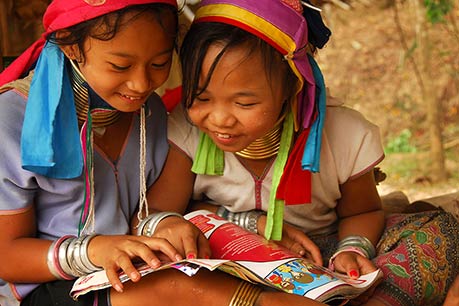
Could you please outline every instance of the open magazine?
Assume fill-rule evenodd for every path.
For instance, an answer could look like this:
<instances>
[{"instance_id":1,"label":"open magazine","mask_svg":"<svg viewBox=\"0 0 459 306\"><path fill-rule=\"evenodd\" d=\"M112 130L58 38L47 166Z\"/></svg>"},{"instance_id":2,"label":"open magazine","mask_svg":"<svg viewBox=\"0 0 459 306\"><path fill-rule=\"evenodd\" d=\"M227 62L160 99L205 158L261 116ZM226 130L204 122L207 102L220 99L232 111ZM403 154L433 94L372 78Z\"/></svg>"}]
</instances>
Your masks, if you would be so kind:
<instances>
[{"instance_id":1,"label":"open magazine","mask_svg":"<svg viewBox=\"0 0 459 306\"><path fill-rule=\"evenodd\" d=\"M145 264L139 266L138 269L142 276L157 271L169 268L175 268L191 276L195 275L202 267L211 270L218 269L253 283L257 283L290 293L301 295L322 302L327 302L337 299L351 299L362 293L383 276L379 269L354 280L342 274L336 273L324 267L316 265L305 259L273 242L266 240L261 236L250 232L208 211L200 210L188 214L183 217L195 224L206 236L211 246L213 259L186 259L181 261L164 263L161 267L154 269ZM104 269L79 278L75 281L70 294L75 299L90 291L111 287ZM121 271L120 280L124 282L129 280L128 276Z\"/></svg>"}]
</instances>

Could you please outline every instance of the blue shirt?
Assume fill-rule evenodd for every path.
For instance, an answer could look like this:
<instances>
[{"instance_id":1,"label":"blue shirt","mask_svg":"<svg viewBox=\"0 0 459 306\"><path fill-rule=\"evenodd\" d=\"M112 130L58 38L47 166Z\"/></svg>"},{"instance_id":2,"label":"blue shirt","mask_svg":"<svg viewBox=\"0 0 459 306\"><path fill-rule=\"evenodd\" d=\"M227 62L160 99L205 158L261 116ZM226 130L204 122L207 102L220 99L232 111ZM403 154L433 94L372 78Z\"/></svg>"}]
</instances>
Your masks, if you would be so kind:
<instances>
[{"instance_id":1,"label":"blue shirt","mask_svg":"<svg viewBox=\"0 0 459 306\"><path fill-rule=\"evenodd\" d=\"M52 179L21 169L20 138L26 102L26 97L13 90L0 94L0 138L2 142L0 149L1 162L0 167L0 215L16 214L34 205L36 213L37 231L38 238L54 240L64 235L77 235L82 203L84 198L84 175L74 179ZM139 198L139 137L140 116L135 114L118 160L114 164L95 144L94 151L95 221L95 231L99 234L128 234L130 229L130 221L138 206ZM153 95L147 102L146 117L146 174L147 186L151 186L160 174L168 152L166 124L167 116L163 103L157 95ZM38 284L17 284L12 287L0 279L0 305L5 306L10 305L2 301L3 297L12 297L14 287L21 298L25 297Z\"/></svg>"}]
</instances>

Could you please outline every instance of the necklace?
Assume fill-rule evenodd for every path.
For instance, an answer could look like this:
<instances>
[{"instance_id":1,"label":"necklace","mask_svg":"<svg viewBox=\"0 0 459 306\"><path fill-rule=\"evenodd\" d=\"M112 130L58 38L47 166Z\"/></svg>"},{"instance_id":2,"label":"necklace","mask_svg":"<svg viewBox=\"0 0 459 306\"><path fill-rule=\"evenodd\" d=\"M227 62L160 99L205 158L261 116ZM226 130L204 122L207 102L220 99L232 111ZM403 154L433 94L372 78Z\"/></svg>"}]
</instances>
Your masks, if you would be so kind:
<instances>
[{"instance_id":1,"label":"necklace","mask_svg":"<svg viewBox=\"0 0 459 306\"><path fill-rule=\"evenodd\" d=\"M94 233L95 223L94 190L93 137L93 132L102 129L102 133L106 126L110 125L117 121L121 116L121 112L110 107L104 106L89 109L89 89L84 85L86 82L84 77L74 62L70 60L72 68L71 71L71 80L78 120L82 126L81 136L83 147L85 166L85 199L82 208L78 234ZM146 193L146 122L145 105L143 105L140 111L140 129L139 184L139 208L137 216L140 224L143 214L149 215Z\"/></svg>"},{"instance_id":2,"label":"necklace","mask_svg":"<svg viewBox=\"0 0 459 306\"><path fill-rule=\"evenodd\" d=\"M282 119L274 127L272 130L262 137L257 139L248 146L242 150L234 153L237 155L244 158L255 160L265 159L273 156L277 154L280 146L281 132L281 125Z\"/></svg>"},{"instance_id":3,"label":"necklace","mask_svg":"<svg viewBox=\"0 0 459 306\"><path fill-rule=\"evenodd\" d=\"M71 73L71 80L78 120L80 125L86 121L88 112L89 106L88 102L89 98L88 88L83 84L87 82L84 77L74 61L70 60L71 66L72 66ZM122 113L117 110L99 107L91 111L92 115L92 127L97 129L98 128L103 128L112 124L118 120Z\"/></svg>"}]
</instances>

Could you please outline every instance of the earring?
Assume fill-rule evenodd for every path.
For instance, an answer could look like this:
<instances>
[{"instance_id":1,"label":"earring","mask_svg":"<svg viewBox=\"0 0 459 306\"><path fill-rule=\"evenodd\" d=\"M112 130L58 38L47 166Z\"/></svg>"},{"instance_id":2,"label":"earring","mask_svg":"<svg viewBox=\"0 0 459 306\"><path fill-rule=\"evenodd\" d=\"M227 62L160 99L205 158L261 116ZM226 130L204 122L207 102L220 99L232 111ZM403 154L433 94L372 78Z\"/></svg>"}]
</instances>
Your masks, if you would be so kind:
<instances>
[{"instance_id":1,"label":"earring","mask_svg":"<svg viewBox=\"0 0 459 306\"><path fill-rule=\"evenodd\" d=\"M106 0L84 0L86 3L92 6L99 6L105 4Z\"/></svg>"}]
</instances>

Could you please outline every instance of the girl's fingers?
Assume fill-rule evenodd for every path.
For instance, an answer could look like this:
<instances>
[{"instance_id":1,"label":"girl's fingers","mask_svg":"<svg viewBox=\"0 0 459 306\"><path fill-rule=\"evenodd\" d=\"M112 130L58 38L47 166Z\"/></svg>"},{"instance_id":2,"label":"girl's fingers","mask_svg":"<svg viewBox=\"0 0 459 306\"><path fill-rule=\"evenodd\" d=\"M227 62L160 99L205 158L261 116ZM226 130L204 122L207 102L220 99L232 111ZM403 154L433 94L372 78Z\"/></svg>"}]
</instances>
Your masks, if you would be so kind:
<instances>
[{"instance_id":1,"label":"girl's fingers","mask_svg":"<svg viewBox=\"0 0 459 306\"><path fill-rule=\"evenodd\" d=\"M140 274L134 266L131 261L130 256L122 256L118 258L118 260L110 267L105 267L107 277L113 288L117 291L122 292L124 288L121 281L120 282L119 275L120 271L122 271L134 282L140 280Z\"/></svg>"},{"instance_id":2,"label":"girl's fingers","mask_svg":"<svg viewBox=\"0 0 459 306\"><path fill-rule=\"evenodd\" d=\"M301 244L297 242L293 242L289 249L295 253L298 254L303 257L310 257L309 254Z\"/></svg>"},{"instance_id":3,"label":"girl's fingers","mask_svg":"<svg viewBox=\"0 0 459 306\"><path fill-rule=\"evenodd\" d=\"M343 252L336 256L334 260L334 262L335 270L339 272L347 274L350 277L354 279L358 278L360 275L360 270L356 257L361 255L359 255L353 252Z\"/></svg>"},{"instance_id":4,"label":"girl's fingers","mask_svg":"<svg viewBox=\"0 0 459 306\"><path fill-rule=\"evenodd\" d=\"M120 257L119 257L116 263L116 264L119 268L121 270L134 282L140 280L141 276L137 269L132 262L130 257L128 256L122 256Z\"/></svg>"},{"instance_id":5,"label":"girl's fingers","mask_svg":"<svg viewBox=\"0 0 459 306\"><path fill-rule=\"evenodd\" d=\"M289 225L285 224L285 232L287 240L287 245L291 244L290 245L290 249L300 255L307 258L312 260L315 264L322 265L323 262L320 250L316 244L312 240L308 238L306 234L299 230Z\"/></svg>"},{"instance_id":6,"label":"girl's fingers","mask_svg":"<svg viewBox=\"0 0 459 306\"><path fill-rule=\"evenodd\" d=\"M157 251L161 252L168 257L170 261L176 261L184 259L175 248L167 240L162 238L141 237L142 241L146 248L142 247L135 250L134 254L139 257L154 268L156 268L159 266L160 262L157 256L151 251Z\"/></svg>"},{"instance_id":7,"label":"girl's fingers","mask_svg":"<svg viewBox=\"0 0 459 306\"><path fill-rule=\"evenodd\" d=\"M183 238L182 242L186 258L189 259L196 259L198 256L198 251L197 240L198 238L192 235L188 235L190 236L183 237Z\"/></svg>"},{"instance_id":8,"label":"girl's fingers","mask_svg":"<svg viewBox=\"0 0 459 306\"><path fill-rule=\"evenodd\" d=\"M350 277L354 279L359 277L364 274L367 274L376 270L376 268L370 260L354 252L343 252L336 257L334 261L335 267L336 270L345 273Z\"/></svg>"},{"instance_id":9,"label":"girl's fingers","mask_svg":"<svg viewBox=\"0 0 459 306\"><path fill-rule=\"evenodd\" d=\"M123 292L123 288L124 288L121 281L120 281L117 270L113 269L106 269L106 274L109 281L113 288L118 292Z\"/></svg>"},{"instance_id":10,"label":"girl's fingers","mask_svg":"<svg viewBox=\"0 0 459 306\"><path fill-rule=\"evenodd\" d=\"M315 244L314 247L310 247L306 250L310 255L314 263L318 265L323 265L322 254L321 256L320 250Z\"/></svg>"},{"instance_id":11,"label":"girl's fingers","mask_svg":"<svg viewBox=\"0 0 459 306\"><path fill-rule=\"evenodd\" d=\"M142 236L111 236L110 239L99 239L97 249L101 250L106 249L110 246L110 251L106 252L96 252L99 254L97 262L105 269L108 279L115 290L119 292L123 292L123 286L119 278L120 271L122 271L134 282L139 281L141 277L139 272L133 263L133 259L139 259L145 262L151 267L155 269L161 265L160 257L168 261L177 261L183 258L172 245L167 240L160 238L154 238Z\"/></svg>"},{"instance_id":12,"label":"girl's fingers","mask_svg":"<svg viewBox=\"0 0 459 306\"><path fill-rule=\"evenodd\" d=\"M322 256L319 248L317 245L304 235L304 237L299 237L300 245L305 250L306 254L302 255L312 260L315 264L322 265L323 263Z\"/></svg>"},{"instance_id":13,"label":"girl's fingers","mask_svg":"<svg viewBox=\"0 0 459 306\"><path fill-rule=\"evenodd\" d=\"M198 244L198 256L201 258L208 259L210 258L212 254L208 239L202 234L201 233L198 237L197 246Z\"/></svg>"}]
</instances>

